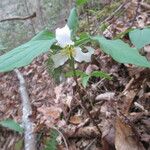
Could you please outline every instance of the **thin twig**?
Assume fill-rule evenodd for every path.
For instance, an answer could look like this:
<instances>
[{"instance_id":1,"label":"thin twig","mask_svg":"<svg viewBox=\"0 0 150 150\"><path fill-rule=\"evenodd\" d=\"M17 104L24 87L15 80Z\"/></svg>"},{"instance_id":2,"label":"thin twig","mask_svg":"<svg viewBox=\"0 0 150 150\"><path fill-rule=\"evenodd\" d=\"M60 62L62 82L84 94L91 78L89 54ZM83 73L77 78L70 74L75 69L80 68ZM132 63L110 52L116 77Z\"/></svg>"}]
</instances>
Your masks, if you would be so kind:
<instances>
[{"instance_id":1,"label":"thin twig","mask_svg":"<svg viewBox=\"0 0 150 150\"><path fill-rule=\"evenodd\" d=\"M34 14L28 16L22 17L17 16L13 17L0 20L0 22L10 21L17 20L25 20L30 19L36 17L36 12L32 13Z\"/></svg>"},{"instance_id":2,"label":"thin twig","mask_svg":"<svg viewBox=\"0 0 150 150\"><path fill-rule=\"evenodd\" d=\"M94 143L97 139L96 137L95 139L93 139L91 143L88 145L87 146L84 150L89 150Z\"/></svg>"},{"instance_id":3,"label":"thin twig","mask_svg":"<svg viewBox=\"0 0 150 150\"><path fill-rule=\"evenodd\" d=\"M24 142L25 148L23 149L28 150L36 150L35 133L34 135L33 128L33 124L30 120L29 117L32 113L32 110L28 95L25 81L23 76L19 70L17 69L15 69L15 72L18 78L20 83L19 87L22 103L22 108L23 106L22 110L23 112L22 119L24 130Z\"/></svg>"}]
</instances>

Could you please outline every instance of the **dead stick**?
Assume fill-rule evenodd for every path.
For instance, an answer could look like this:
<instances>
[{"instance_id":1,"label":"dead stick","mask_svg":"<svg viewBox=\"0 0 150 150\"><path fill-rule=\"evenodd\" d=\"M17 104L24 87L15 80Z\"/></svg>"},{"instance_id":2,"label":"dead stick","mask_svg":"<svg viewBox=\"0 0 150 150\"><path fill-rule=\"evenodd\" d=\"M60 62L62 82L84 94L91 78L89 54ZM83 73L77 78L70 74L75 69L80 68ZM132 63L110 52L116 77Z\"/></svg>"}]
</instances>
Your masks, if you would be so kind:
<instances>
[{"instance_id":1,"label":"dead stick","mask_svg":"<svg viewBox=\"0 0 150 150\"><path fill-rule=\"evenodd\" d=\"M17 16L13 17L0 20L0 22L10 21L17 20L25 20L30 19L36 17L36 12L33 13L33 14L29 16L21 17Z\"/></svg>"},{"instance_id":2,"label":"dead stick","mask_svg":"<svg viewBox=\"0 0 150 150\"><path fill-rule=\"evenodd\" d=\"M36 150L35 137L33 130L33 126L32 122L31 122L29 117L32 113L32 110L28 95L25 81L23 76L19 70L17 69L15 69L15 73L16 73L20 83L19 88L22 102L23 112L22 119L24 130L24 142L25 148L23 149L28 150Z\"/></svg>"}]
</instances>

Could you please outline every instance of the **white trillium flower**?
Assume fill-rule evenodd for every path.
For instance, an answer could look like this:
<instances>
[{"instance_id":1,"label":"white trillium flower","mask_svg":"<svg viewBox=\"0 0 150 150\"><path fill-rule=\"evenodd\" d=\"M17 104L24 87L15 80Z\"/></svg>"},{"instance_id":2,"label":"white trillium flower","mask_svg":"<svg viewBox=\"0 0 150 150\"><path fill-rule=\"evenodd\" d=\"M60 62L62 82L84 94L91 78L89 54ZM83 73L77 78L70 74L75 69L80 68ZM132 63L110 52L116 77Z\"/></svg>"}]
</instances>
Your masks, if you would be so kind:
<instances>
[{"instance_id":1,"label":"white trillium flower","mask_svg":"<svg viewBox=\"0 0 150 150\"><path fill-rule=\"evenodd\" d=\"M68 26L69 25L66 25L62 28L57 28L56 31L56 36L57 44L63 49L59 52L61 53L58 53L52 56L52 59L54 63L54 68L56 68L63 65L66 61L72 57L78 62L83 62L81 61L90 62L91 60L91 56L94 52L95 51L91 48L87 47L87 48L89 52L85 53L83 53L80 47L74 47L74 43L71 39L71 31Z\"/></svg>"},{"instance_id":2,"label":"white trillium flower","mask_svg":"<svg viewBox=\"0 0 150 150\"><path fill-rule=\"evenodd\" d=\"M71 39L71 31L67 25L64 26L66 27L61 28L57 28L56 31L56 39L58 43L59 46L63 48L64 48L69 45L74 45L74 43Z\"/></svg>"}]
</instances>

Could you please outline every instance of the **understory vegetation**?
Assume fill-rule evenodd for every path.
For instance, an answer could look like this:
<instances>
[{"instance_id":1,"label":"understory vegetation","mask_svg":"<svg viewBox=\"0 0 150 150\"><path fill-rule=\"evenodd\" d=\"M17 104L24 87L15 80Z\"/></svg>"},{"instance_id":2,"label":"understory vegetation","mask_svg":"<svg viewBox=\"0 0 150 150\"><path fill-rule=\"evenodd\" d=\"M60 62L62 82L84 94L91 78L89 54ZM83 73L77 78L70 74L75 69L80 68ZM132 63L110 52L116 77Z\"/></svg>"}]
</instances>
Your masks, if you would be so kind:
<instances>
[{"instance_id":1,"label":"understory vegetation","mask_svg":"<svg viewBox=\"0 0 150 150\"><path fill-rule=\"evenodd\" d=\"M30 15L30 3L26 2L26 9L28 12L28 16L7 17L0 20L0 24L8 24L16 21L20 21L19 25L29 21L31 34L29 34L30 39L20 38L22 44L14 43L14 47L10 46L11 43L20 37L20 35L15 34L15 39L5 42L6 38L0 39L0 125L0 149L7 150L81 150L150 150L150 131L149 126L150 122L149 118L150 104L150 25L150 5L149 1L107 0L102 1L90 0L82 0L58 2L59 5L54 3L49 1L44 2L36 0L35 7L37 10ZM52 7L55 4L57 9L53 12L50 21L46 19L47 13L43 8ZM62 9L67 11L67 15L62 14ZM58 12L60 13L58 19L54 18ZM1 35L6 35L3 31Z\"/></svg>"}]
</instances>

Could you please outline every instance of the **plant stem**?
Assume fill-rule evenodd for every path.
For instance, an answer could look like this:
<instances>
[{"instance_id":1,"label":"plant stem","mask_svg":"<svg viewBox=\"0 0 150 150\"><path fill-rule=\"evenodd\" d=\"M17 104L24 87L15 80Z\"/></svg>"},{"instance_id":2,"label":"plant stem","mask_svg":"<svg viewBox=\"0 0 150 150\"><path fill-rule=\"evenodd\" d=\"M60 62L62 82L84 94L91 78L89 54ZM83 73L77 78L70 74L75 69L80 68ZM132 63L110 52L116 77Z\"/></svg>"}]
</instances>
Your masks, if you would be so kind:
<instances>
[{"instance_id":1,"label":"plant stem","mask_svg":"<svg viewBox=\"0 0 150 150\"><path fill-rule=\"evenodd\" d=\"M101 138L102 134L102 133L98 125L95 120L94 120L87 107L85 103L84 102L84 101L80 88L77 78L76 72L75 69L74 58L72 57L70 61L70 65L73 71L73 77L76 83L77 91L78 92L81 103L81 105L84 109L85 112L88 116L93 124L97 129L100 135Z\"/></svg>"}]
</instances>

